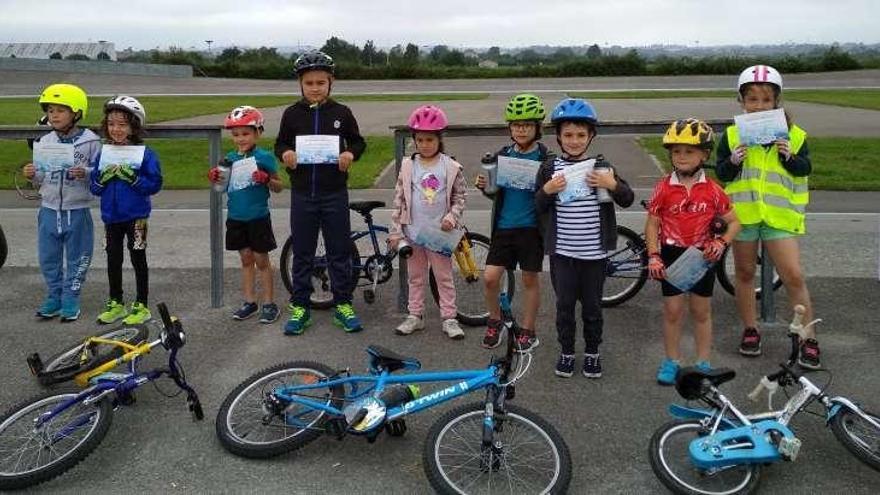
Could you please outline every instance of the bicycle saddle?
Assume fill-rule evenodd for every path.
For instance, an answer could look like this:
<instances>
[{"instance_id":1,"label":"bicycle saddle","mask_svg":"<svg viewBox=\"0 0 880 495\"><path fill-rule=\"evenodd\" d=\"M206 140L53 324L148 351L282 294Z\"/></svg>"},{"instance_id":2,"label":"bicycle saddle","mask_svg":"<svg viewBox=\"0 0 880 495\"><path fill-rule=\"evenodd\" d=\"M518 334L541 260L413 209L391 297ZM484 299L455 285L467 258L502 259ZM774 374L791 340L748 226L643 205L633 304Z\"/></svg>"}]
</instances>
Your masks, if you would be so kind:
<instances>
[{"instance_id":1,"label":"bicycle saddle","mask_svg":"<svg viewBox=\"0 0 880 495\"><path fill-rule=\"evenodd\" d=\"M357 212L363 215L369 214L373 209L378 208L385 207L386 203L382 201L354 201L349 203L349 209Z\"/></svg>"},{"instance_id":2,"label":"bicycle saddle","mask_svg":"<svg viewBox=\"0 0 880 495\"><path fill-rule=\"evenodd\" d=\"M676 378L676 382L675 386L678 393L686 400L694 400L698 399L704 395L706 391L705 386L706 381L717 387L721 384L731 380L736 376L735 371L730 369L724 368L713 369L707 372L695 367L687 367L679 370Z\"/></svg>"},{"instance_id":3,"label":"bicycle saddle","mask_svg":"<svg viewBox=\"0 0 880 495\"><path fill-rule=\"evenodd\" d=\"M403 356L398 354L383 347L375 345L369 345L366 350L370 357L370 368L380 370L385 369L391 372L402 369L413 371L420 369L421 365L417 359Z\"/></svg>"}]
</instances>

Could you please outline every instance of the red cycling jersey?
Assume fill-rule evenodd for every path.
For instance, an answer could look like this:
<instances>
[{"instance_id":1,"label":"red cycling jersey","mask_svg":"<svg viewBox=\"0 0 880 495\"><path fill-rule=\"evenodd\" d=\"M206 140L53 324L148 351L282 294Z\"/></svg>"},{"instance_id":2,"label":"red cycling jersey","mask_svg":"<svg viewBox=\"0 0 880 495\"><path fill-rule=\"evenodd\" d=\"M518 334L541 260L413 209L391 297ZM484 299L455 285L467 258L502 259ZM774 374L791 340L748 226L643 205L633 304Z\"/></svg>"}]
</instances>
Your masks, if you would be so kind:
<instances>
[{"instance_id":1,"label":"red cycling jersey","mask_svg":"<svg viewBox=\"0 0 880 495\"><path fill-rule=\"evenodd\" d=\"M660 219L660 245L673 245L681 247L695 246L699 248L710 238L710 223L715 215L724 215L731 210L730 200L719 185L707 178L702 170L698 179L691 187L690 192L679 180L678 176L674 172L661 180L655 187L649 205L648 213Z\"/></svg>"}]
</instances>

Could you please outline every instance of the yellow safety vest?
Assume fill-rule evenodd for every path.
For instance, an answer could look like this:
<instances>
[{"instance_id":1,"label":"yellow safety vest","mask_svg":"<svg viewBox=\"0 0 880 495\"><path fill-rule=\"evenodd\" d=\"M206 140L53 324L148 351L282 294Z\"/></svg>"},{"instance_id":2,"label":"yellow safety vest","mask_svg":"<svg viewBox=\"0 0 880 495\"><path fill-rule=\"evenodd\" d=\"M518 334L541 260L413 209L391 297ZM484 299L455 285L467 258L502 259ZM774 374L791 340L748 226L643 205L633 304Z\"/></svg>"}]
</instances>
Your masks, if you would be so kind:
<instances>
[{"instance_id":1,"label":"yellow safety vest","mask_svg":"<svg viewBox=\"0 0 880 495\"><path fill-rule=\"evenodd\" d=\"M794 177L782 165L776 146L755 145L748 148L741 172L735 180L726 186L725 191L733 203L739 221L744 225L764 223L773 228L797 234L805 234L805 211L809 198L808 181L807 177ZM794 124L789 131L790 137L790 148L792 155L796 154L805 143L806 133ZM736 126L729 126L726 131L730 150L734 150L739 144L738 132Z\"/></svg>"}]
</instances>

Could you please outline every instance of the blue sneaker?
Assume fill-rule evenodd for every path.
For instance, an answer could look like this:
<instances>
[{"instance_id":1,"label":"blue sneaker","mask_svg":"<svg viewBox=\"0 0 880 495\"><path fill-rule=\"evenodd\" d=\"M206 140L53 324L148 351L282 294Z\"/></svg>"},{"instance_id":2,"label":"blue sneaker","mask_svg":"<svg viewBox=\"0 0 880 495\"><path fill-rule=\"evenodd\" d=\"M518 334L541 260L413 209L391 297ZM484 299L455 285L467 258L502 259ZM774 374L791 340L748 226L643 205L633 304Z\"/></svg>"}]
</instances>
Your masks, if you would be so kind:
<instances>
[{"instance_id":1,"label":"blue sneaker","mask_svg":"<svg viewBox=\"0 0 880 495\"><path fill-rule=\"evenodd\" d=\"M259 310L259 306L254 302L244 302L241 307L234 312L232 316L233 319L241 321L241 320L245 320L256 314Z\"/></svg>"},{"instance_id":2,"label":"blue sneaker","mask_svg":"<svg viewBox=\"0 0 880 495\"><path fill-rule=\"evenodd\" d=\"M661 363L657 373L657 382L662 385L674 385L675 383L677 373L680 367L680 365L678 361L667 358L665 358Z\"/></svg>"},{"instance_id":3,"label":"blue sneaker","mask_svg":"<svg viewBox=\"0 0 880 495\"><path fill-rule=\"evenodd\" d=\"M78 297L73 299L67 299L62 301L60 312L60 318L61 322L69 322L76 321L79 317L81 312Z\"/></svg>"},{"instance_id":4,"label":"blue sneaker","mask_svg":"<svg viewBox=\"0 0 880 495\"><path fill-rule=\"evenodd\" d=\"M696 362L694 366L701 371L706 372L710 372L712 369L709 361L704 360Z\"/></svg>"},{"instance_id":5,"label":"blue sneaker","mask_svg":"<svg viewBox=\"0 0 880 495\"><path fill-rule=\"evenodd\" d=\"M560 354L554 371L555 375L561 377L565 378L569 378L573 375L575 364L575 355Z\"/></svg>"},{"instance_id":6,"label":"blue sneaker","mask_svg":"<svg viewBox=\"0 0 880 495\"><path fill-rule=\"evenodd\" d=\"M287 305L290 312L290 317L284 327L284 335L299 335L303 333L307 327L311 324L310 308L305 307L292 304Z\"/></svg>"},{"instance_id":7,"label":"blue sneaker","mask_svg":"<svg viewBox=\"0 0 880 495\"><path fill-rule=\"evenodd\" d=\"M348 303L337 304L334 312L333 321L336 325L341 327L345 332L350 333L358 332L363 330L361 323L355 314L352 305Z\"/></svg>"},{"instance_id":8,"label":"blue sneaker","mask_svg":"<svg viewBox=\"0 0 880 495\"><path fill-rule=\"evenodd\" d=\"M50 297L46 297L41 306L36 310L35 316L42 319L51 319L60 315L61 307L61 302L57 299Z\"/></svg>"}]
</instances>

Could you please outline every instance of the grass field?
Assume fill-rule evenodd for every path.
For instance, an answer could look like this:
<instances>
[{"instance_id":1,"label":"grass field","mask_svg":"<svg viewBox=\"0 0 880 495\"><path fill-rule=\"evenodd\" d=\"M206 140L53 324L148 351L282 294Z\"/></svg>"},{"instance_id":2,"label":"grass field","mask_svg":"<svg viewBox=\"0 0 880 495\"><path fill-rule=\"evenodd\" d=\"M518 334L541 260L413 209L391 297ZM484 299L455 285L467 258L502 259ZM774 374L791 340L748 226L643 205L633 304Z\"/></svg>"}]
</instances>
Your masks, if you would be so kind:
<instances>
[{"instance_id":1,"label":"grass field","mask_svg":"<svg viewBox=\"0 0 880 495\"><path fill-rule=\"evenodd\" d=\"M858 138L814 137L809 139L808 144L813 167L809 180L810 189L829 190L875 191L880 189L880 168L877 164L877 158L880 154L880 138ZM639 142L646 152L653 154L667 171L671 169L667 151L663 148L661 137L640 137ZM709 161L715 161L713 156Z\"/></svg>"}]
</instances>

